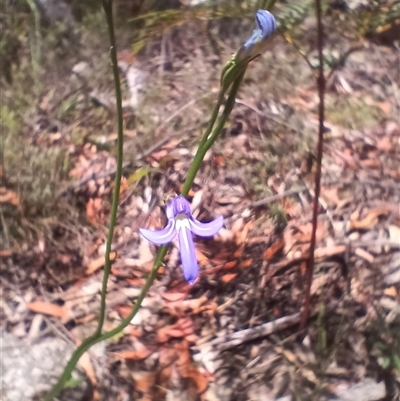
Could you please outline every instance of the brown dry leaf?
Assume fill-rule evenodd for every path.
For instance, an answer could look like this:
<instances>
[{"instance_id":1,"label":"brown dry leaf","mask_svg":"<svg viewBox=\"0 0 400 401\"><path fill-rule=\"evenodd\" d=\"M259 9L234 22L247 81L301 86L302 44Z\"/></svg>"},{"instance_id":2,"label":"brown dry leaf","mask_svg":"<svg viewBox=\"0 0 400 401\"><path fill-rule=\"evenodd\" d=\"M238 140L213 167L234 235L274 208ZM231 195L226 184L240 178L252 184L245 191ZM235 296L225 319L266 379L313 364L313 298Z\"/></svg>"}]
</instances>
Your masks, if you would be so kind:
<instances>
[{"instance_id":1,"label":"brown dry leaf","mask_svg":"<svg viewBox=\"0 0 400 401\"><path fill-rule=\"evenodd\" d=\"M237 273L229 273L231 274L226 274L221 277L223 278L221 278L224 283L226 283L230 282L236 278L237 277Z\"/></svg>"},{"instance_id":2,"label":"brown dry leaf","mask_svg":"<svg viewBox=\"0 0 400 401\"><path fill-rule=\"evenodd\" d=\"M362 219L363 220L358 220L359 214L359 210L353 213L350 219L349 226L348 230L367 230L373 228L377 224L379 216L386 215L391 211L384 207L380 207L373 209L369 210L367 216Z\"/></svg>"},{"instance_id":3,"label":"brown dry leaf","mask_svg":"<svg viewBox=\"0 0 400 401\"><path fill-rule=\"evenodd\" d=\"M271 260L276 254L283 250L285 243L283 238L279 238L278 240L274 242L271 246L266 249L263 255L263 259L267 261Z\"/></svg>"},{"instance_id":4,"label":"brown dry leaf","mask_svg":"<svg viewBox=\"0 0 400 401\"><path fill-rule=\"evenodd\" d=\"M20 200L18 195L16 192L9 190L8 190L4 187L0 187L0 203L9 203L13 205L13 206L17 206L20 204Z\"/></svg>"},{"instance_id":5,"label":"brown dry leaf","mask_svg":"<svg viewBox=\"0 0 400 401\"><path fill-rule=\"evenodd\" d=\"M131 312L132 311L132 307L131 306L123 305L119 305L115 307L115 308L117 312L123 319L127 317Z\"/></svg>"},{"instance_id":6,"label":"brown dry leaf","mask_svg":"<svg viewBox=\"0 0 400 401\"><path fill-rule=\"evenodd\" d=\"M100 257L90 262L86 269L85 273L86 275L90 275L94 273L96 271L104 266L105 259L104 256L100 256ZM111 252L110 255L110 260L113 261L115 260L116 256L116 252Z\"/></svg>"},{"instance_id":7,"label":"brown dry leaf","mask_svg":"<svg viewBox=\"0 0 400 401\"><path fill-rule=\"evenodd\" d=\"M376 168L380 168L381 166L381 161L376 158L372 158L368 159L362 160L361 159L360 164L363 167Z\"/></svg>"},{"instance_id":8,"label":"brown dry leaf","mask_svg":"<svg viewBox=\"0 0 400 401\"><path fill-rule=\"evenodd\" d=\"M208 299L205 295L201 297L196 299L183 300L171 302L167 302L166 308L167 312L173 315L179 315L183 313L191 312L195 314L201 313L204 310L203 306L208 303Z\"/></svg>"},{"instance_id":9,"label":"brown dry leaf","mask_svg":"<svg viewBox=\"0 0 400 401\"><path fill-rule=\"evenodd\" d=\"M131 287L143 287L146 281L145 279L137 278L127 278L126 281Z\"/></svg>"},{"instance_id":10,"label":"brown dry leaf","mask_svg":"<svg viewBox=\"0 0 400 401\"><path fill-rule=\"evenodd\" d=\"M162 293L162 298L170 302L173 302L185 299L187 298L187 291L186 293L174 292L167 292L163 294Z\"/></svg>"},{"instance_id":11,"label":"brown dry leaf","mask_svg":"<svg viewBox=\"0 0 400 401\"><path fill-rule=\"evenodd\" d=\"M204 393L208 386L208 379L192 364L191 360L191 356L189 350L189 345L187 341L184 341L179 344L175 344L175 349L179 357L177 364L178 372L181 377L190 379L194 382L198 394Z\"/></svg>"},{"instance_id":12,"label":"brown dry leaf","mask_svg":"<svg viewBox=\"0 0 400 401\"><path fill-rule=\"evenodd\" d=\"M240 266L242 268L247 268L253 265L253 259L246 259L248 260L241 261Z\"/></svg>"},{"instance_id":13,"label":"brown dry leaf","mask_svg":"<svg viewBox=\"0 0 400 401\"><path fill-rule=\"evenodd\" d=\"M385 289L384 289L383 293L387 296L395 298L399 297L397 296L399 295L397 290L396 287L392 286Z\"/></svg>"},{"instance_id":14,"label":"brown dry leaf","mask_svg":"<svg viewBox=\"0 0 400 401\"><path fill-rule=\"evenodd\" d=\"M149 392L154 384L155 383L155 379L156 373L154 372L140 372L132 371L131 373L133 378L135 382L135 386L136 390L145 394Z\"/></svg>"},{"instance_id":15,"label":"brown dry leaf","mask_svg":"<svg viewBox=\"0 0 400 401\"><path fill-rule=\"evenodd\" d=\"M223 265L223 268L227 269L231 269L237 266L237 260L232 261L228 262Z\"/></svg>"},{"instance_id":16,"label":"brown dry leaf","mask_svg":"<svg viewBox=\"0 0 400 401\"><path fill-rule=\"evenodd\" d=\"M240 231L235 235L236 239L236 242L239 246L239 244L243 244L247 242L248 234L251 229L253 226L253 221L250 220L249 222L245 224L241 231Z\"/></svg>"},{"instance_id":17,"label":"brown dry leaf","mask_svg":"<svg viewBox=\"0 0 400 401\"><path fill-rule=\"evenodd\" d=\"M153 352L147 348L143 347L143 348L133 351L124 351L116 353L114 355L118 357L125 360L142 360L148 357L148 356Z\"/></svg>"},{"instance_id":18,"label":"brown dry leaf","mask_svg":"<svg viewBox=\"0 0 400 401\"><path fill-rule=\"evenodd\" d=\"M207 377L205 377L194 365L191 365L187 366L184 372L184 376L181 377L183 377L192 379L196 387L198 395L199 394L203 394L207 389L209 381Z\"/></svg>"},{"instance_id":19,"label":"brown dry leaf","mask_svg":"<svg viewBox=\"0 0 400 401\"><path fill-rule=\"evenodd\" d=\"M103 209L102 204L103 203L101 198L90 198L87 203L86 206L86 216L90 224L95 225L100 221L100 215Z\"/></svg>"},{"instance_id":20,"label":"brown dry leaf","mask_svg":"<svg viewBox=\"0 0 400 401\"><path fill-rule=\"evenodd\" d=\"M165 327L157 331L157 342L164 343L168 341L172 338L183 338L189 335L193 335L194 333L193 321L189 318L182 318L184 319L179 319L176 323L168 327Z\"/></svg>"},{"instance_id":21,"label":"brown dry leaf","mask_svg":"<svg viewBox=\"0 0 400 401\"><path fill-rule=\"evenodd\" d=\"M5 250L0 250L0 257L9 257L13 255L14 251L11 249L7 249Z\"/></svg>"},{"instance_id":22,"label":"brown dry leaf","mask_svg":"<svg viewBox=\"0 0 400 401\"><path fill-rule=\"evenodd\" d=\"M244 253L245 245L243 244L234 252L233 257L236 259L240 258L243 254Z\"/></svg>"},{"instance_id":23,"label":"brown dry leaf","mask_svg":"<svg viewBox=\"0 0 400 401\"><path fill-rule=\"evenodd\" d=\"M32 311L33 312L60 318L63 320L67 319L69 316L68 312L64 307L43 301L35 301L28 304L28 309Z\"/></svg>"}]
</instances>

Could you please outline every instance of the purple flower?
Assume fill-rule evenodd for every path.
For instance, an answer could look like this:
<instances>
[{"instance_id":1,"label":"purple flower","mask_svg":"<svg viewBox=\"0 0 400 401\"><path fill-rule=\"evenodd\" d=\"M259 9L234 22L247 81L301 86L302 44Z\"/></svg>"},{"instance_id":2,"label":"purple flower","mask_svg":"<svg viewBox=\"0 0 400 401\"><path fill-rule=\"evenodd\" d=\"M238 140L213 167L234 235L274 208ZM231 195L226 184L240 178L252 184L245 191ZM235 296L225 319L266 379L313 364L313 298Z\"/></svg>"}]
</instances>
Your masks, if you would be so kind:
<instances>
[{"instance_id":1,"label":"purple flower","mask_svg":"<svg viewBox=\"0 0 400 401\"><path fill-rule=\"evenodd\" d=\"M191 284L193 284L198 275L198 266L193 238L193 234L203 237L209 237L215 235L223 225L224 221L222 216L208 223L201 223L193 217L190 207L190 203L181 195L170 200L166 208L166 213L168 220L167 226L163 229L156 231L145 229L139 229L141 235L146 239L156 245L165 245L169 243L178 235L179 248L183 271L186 280Z\"/></svg>"},{"instance_id":2,"label":"purple flower","mask_svg":"<svg viewBox=\"0 0 400 401\"><path fill-rule=\"evenodd\" d=\"M276 21L274 17L269 11L265 10L258 10L256 14L255 23L256 21L256 29L254 29L251 36L245 43L239 51L237 55L237 60L241 61L245 60L247 61L252 59L261 54L264 49L267 39L274 33L277 28Z\"/></svg>"}]
</instances>

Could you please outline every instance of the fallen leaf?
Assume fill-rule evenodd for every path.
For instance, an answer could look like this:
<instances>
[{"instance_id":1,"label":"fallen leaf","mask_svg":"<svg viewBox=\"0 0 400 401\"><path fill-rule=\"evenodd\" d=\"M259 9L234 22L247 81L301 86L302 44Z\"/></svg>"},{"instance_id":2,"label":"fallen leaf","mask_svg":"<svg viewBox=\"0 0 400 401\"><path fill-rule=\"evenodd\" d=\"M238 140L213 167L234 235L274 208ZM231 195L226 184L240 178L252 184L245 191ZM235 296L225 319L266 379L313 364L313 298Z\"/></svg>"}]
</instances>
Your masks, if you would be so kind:
<instances>
[{"instance_id":1,"label":"fallen leaf","mask_svg":"<svg viewBox=\"0 0 400 401\"><path fill-rule=\"evenodd\" d=\"M115 353L116 356L122 359L127 360L142 360L148 357L152 352L152 351L145 347L141 348L141 349L133 351L124 351Z\"/></svg>"},{"instance_id":2,"label":"fallen leaf","mask_svg":"<svg viewBox=\"0 0 400 401\"><path fill-rule=\"evenodd\" d=\"M64 307L43 301L35 301L28 304L28 309L32 311L32 312L39 313L46 315L60 318L64 320L68 318L69 316L68 312L67 311Z\"/></svg>"},{"instance_id":3,"label":"fallen leaf","mask_svg":"<svg viewBox=\"0 0 400 401\"><path fill-rule=\"evenodd\" d=\"M245 247L243 243L234 253L233 256L235 259L239 258L243 255Z\"/></svg>"},{"instance_id":4,"label":"fallen leaf","mask_svg":"<svg viewBox=\"0 0 400 401\"><path fill-rule=\"evenodd\" d=\"M399 295L398 294L396 287L392 286L391 287L384 289L383 293L387 296L395 298Z\"/></svg>"},{"instance_id":5,"label":"fallen leaf","mask_svg":"<svg viewBox=\"0 0 400 401\"><path fill-rule=\"evenodd\" d=\"M135 382L135 387L137 391L144 393L148 393L153 385L154 385L156 373L154 372L143 372L131 371L132 377Z\"/></svg>"},{"instance_id":6,"label":"fallen leaf","mask_svg":"<svg viewBox=\"0 0 400 401\"><path fill-rule=\"evenodd\" d=\"M20 200L18 195L16 192L9 190L4 187L0 187L0 203L9 203L13 205L13 206L17 206L20 204Z\"/></svg>"},{"instance_id":7,"label":"fallen leaf","mask_svg":"<svg viewBox=\"0 0 400 401\"><path fill-rule=\"evenodd\" d=\"M127 317L131 313L132 309L132 307L131 306L123 305L117 305L115 308L117 312L123 319Z\"/></svg>"},{"instance_id":8,"label":"fallen leaf","mask_svg":"<svg viewBox=\"0 0 400 401\"><path fill-rule=\"evenodd\" d=\"M247 268L253 265L253 259L247 259L243 261L241 261L240 266L242 268Z\"/></svg>"},{"instance_id":9,"label":"fallen leaf","mask_svg":"<svg viewBox=\"0 0 400 401\"><path fill-rule=\"evenodd\" d=\"M127 278L126 281L131 287L143 287L144 283L145 285L145 280L140 278L134 278L136 279L131 278Z\"/></svg>"},{"instance_id":10,"label":"fallen leaf","mask_svg":"<svg viewBox=\"0 0 400 401\"><path fill-rule=\"evenodd\" d=\"M223 267L226 269L231 269L237 266L237 261L235 260L233 261L227 262Z\"/></svg>"},{"instance_id":11,"label":"fallen leaf","mask_svg":"<svg viewBox=\"0 0 400 401\"><path fill-rule=\"evenodd\" d=\"M104 256L100 256L100 257L90 262L86 269L85 273L86 275L90 275L94 273L96 271L104 266L105 260ZM111 252L110 255L110 260L113 261L115 260L116 256L116 252Z\"/></svg>"},{"instance_id":12,"label":"fallen leaf","mask_svg":"<svg viewBox=\"0 0 400 401\"><path fill-rule=\"evenodd\" d=\"M367 216L361 220L358 220L359 212L357 211L353 213L350 219L349 226L348 230L367 230L373 228L377 224L379 216L386 215L391 211L386 208L381 207L379 208L369 210Z\"/></svg>"},{"instance_id":13,"label":"fallen leaf","mask_svg":"<svg viewBox=\"0 0 400 401\"><path fill-rule=\"evenodd\" d=\"M7 249L5 250L0 250L0 257L9 257L13 255L14 251L11 249Z\"/></svg>"},{"instance_id":14,"label":"fallen leaf","mask_svg":"<svg viewBox=\"0 0 400 401\"><path fill-rule=\"evenodd\" d=\"M167 292L163 294L162 293L162 298L163 298L168 301L172 302L182 300L186 298L187 298L187 293L171 292Z\"/></svg>"},{"instance_id":15,"label":"fallen leaf","mask_svg":"<svg viewBox=\"0 0 400 401\"><path fill-rule=\"evenodd\" d=\"M274 242L271 246L266 249L263 256L263 259L267 261L271 260L276 254L283 250L285 243L283 238L279 238L278 240Z\"/></svg>"},{"instance_id":16,"label":"fallen leaf","mask_svg":"<svg viewBox=\"0 0 400 401\"><path fill-rule=\"evenodd\" d=\"M221 278L224 283L226 283L230 282L236 278L237 277L237 273L229 273L231 274L226 274L221 277L223 278Z\"/></svg>"}]
</instances>

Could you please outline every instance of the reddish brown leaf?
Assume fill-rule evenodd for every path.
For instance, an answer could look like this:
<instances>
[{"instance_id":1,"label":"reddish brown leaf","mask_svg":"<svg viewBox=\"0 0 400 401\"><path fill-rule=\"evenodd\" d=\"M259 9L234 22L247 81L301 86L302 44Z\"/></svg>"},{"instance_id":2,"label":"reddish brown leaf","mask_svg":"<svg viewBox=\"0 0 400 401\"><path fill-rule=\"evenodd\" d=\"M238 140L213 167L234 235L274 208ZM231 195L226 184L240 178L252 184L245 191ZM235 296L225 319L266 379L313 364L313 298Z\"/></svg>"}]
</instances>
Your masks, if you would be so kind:
<instances>
[{"instance_id":1,"label":"reddish brown leaf","mask_svg":"<svg viewBox=\"0 0 400 401\"><path fill-rule=\"evenodd\" d=\"M223 276L222 277L222 281L225 283L231 282L233 280L237 277L237 273L229 273L231 274L226 274Z\"/></svg>"},{"instance_id":2,"label":"reddish brown leaf","mask_svg":"<svg viewBox=\"0 0 400 401\"><path fill-rule=\"evenodd\" d=\"M51 316L60 318L64 320L68 317L68 313L67 311L64 307L46 302L42 301L35 301L28 304L28 306L29 310L33 311L33 312Z\"/></svg>"},{"instance_id":3,"label":"reddish brown leaf","mask_svg":"<svg viewBox=\"0 0 400 401\"><path fill-rule=\"evenodd\" d=\"M268 261L272 259L275 255L283 250L285 243L283 238L279 238L278 240L273 243L270 247L268 247L264 253L263 258Z\"/></svg>"},{"instance_id":4,"label":"reddish brown leaf","mask_svg":"<svg viewBox=\"0 0 400 401\"><path fill-rule=\"evenodd\" d=\"M235 260L233 261L227 262L224 266L225 269L229 269L233 268L237 266L237 261Z\"/></svg>"},{"instance_id":5,"label":"reddish brown leaf","mask_svg":"<svg viewBox=\"0 0 400 401\"><path fill-rule=\"evenodd\" d=\"M102 256L90 262L86 269L85 274L88 275L92 274L104 266L105 259L104 256ZM111 252L110 255L110 260L113 261L115 260L116 256L116 252Z\"/></svg>"},{"instance_id":6,"label":"reddish brown leaf","mask_svg":"<svg viewBox=\"0 0 400 401\"><path fill-rule=\"evenodd\" d=\"M167 292L161 295L166 300L170 302L178 301L187 298L187 293L173 292Z\"/></svg>"},{"instance_id":7,"label":"reddish brown leaf","mask_svg":"<svg viewBox=\"0 0 400 401\"><path fill-rule=\"evenodd\" d=\"M241 261L240 266L240 268L247 268L251 266L252 266L253 262L253 259L246 259L248 260Z\"/></svg>"},{"instance_id":8,"label":"reddish brown leaf","mask_svg":"<svg viewBox=\"0 0 400 401\"><path fill-rule=\"evenodd\" d=\"M118 357L122 359L129 360L142 360L148 357L151 353L151 351L147 348L144 347L140 349L133 351L124 351L116 353L114 354Z\"/></svg>"},{"instance_id":9,"label":"reddish brown leaf","mask_svg":"<svg viewBox=\"0 0 400 401\"><path fill-rule=\"evenodd\" d=\"M20 200L18 195L16 192L9 190L4 187L0 187L0 203L9 203L13 205L13 206L17 206L20 204Z\"/></svg>"}]
</instances>

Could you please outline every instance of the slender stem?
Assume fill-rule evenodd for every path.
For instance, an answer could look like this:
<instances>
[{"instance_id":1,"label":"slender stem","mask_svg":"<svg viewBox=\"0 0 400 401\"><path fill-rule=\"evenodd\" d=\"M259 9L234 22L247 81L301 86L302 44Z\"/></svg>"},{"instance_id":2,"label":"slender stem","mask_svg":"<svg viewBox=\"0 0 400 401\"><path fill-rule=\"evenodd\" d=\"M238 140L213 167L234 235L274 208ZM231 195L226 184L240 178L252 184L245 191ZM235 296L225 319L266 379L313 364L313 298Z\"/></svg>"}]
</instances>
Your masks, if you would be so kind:
<instances>
[{"instance_id":1,"label":"slender stem","mask_svg":"<svg viewBox=\"0 0 400 401\"><path fill-rule=\"evenodd\" d=\"M105 335L112 336L115 329L102 336L102 329L104 324L105 316L107 288L107 284L111 269L111 264L110 255L119 201L120 185L122 173L123 147L123 127L122 98L119 75L114 27L112 11L112 0L102 0L102 4L106 17L108 28L111 47L110 48L110 55L114 78L116 98L117 116L118 133L116 174L107 240L105 255L105 264L102 285L99 317L97 327L93 335L83 341L73 354L58 381L45 397L43 401L50 401L60 393L80 358L92 345L102 340ZM144 297L154 278L150 275L141 293L142 297ZM140 296L132 312L139 309L141 301ZM155 278L158 267L152 272ZM123 323L129 324L129 321Z\"/></svg>"},{"instance_id":2,"label":"slender stem","mask_svg":"<svg viewBox=\"0 0 400 401\"><path fill-rule=\"evenodd\" d=\"M231 112L235 102L235 98L245 73L246 69L245 67L234 82L232 86L223 112L219 118L216 127L212 130L207 129L203 136L188 172L181 191L182 196L187 196L196 176L196 175L207 152L218 137L221 132L230 113ZM217 104L218 106L222 100L220 97ZM216 116L215 116L213 124L214 126ZM223 95L223 90L220 91Z\"/></svg>"},{"instance_id":3,"label":"slender stem","mask_svg":"<svg viewBox=\"0 0 400 401\"><path fill-rule=\"evenodd\" d=\"M118 66L116 45L112 6L112 0L102 0L102 5L105 13L108 27L110 44L110 56L114 78L117 113L118 138L117 143L117 157L116 174L110 218L105 254L105 259L104 274L102 283L100 307L100 311L97 328L95 332L95 336L101 334L105 318L106 299L107 291L107 284L111 269L111 263L110 256L119 200L120 186L122 173L123 153L123 122L122 99L120 80Z\"/></svg>"},{"instance_id":4,"label":"slender stem","mask_svg":"<svg viewBox=\"0 0 400 401\"><path fill-rule=\"evenodd\" d=\"M304 329L305 326L308 319L310 306L312 281L314 270L314 253L316 242L316 235L318 219L319 202L319 198L321 186L321 174L322 166L323 144L324 122L324 104L325 80L323 66L323 30L322 17L321 2L320 0L316 0L317 33L318 37L317 40L319 63L318 85L319 101L319 125L316 168L315 179L315 191L313 203L312 232L311 231L310 252L306 275L306 289L304 306L300 326L300 330Z\"/></svg>"}]
</instances>

